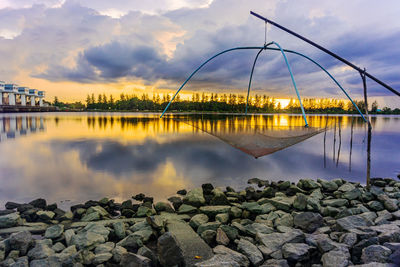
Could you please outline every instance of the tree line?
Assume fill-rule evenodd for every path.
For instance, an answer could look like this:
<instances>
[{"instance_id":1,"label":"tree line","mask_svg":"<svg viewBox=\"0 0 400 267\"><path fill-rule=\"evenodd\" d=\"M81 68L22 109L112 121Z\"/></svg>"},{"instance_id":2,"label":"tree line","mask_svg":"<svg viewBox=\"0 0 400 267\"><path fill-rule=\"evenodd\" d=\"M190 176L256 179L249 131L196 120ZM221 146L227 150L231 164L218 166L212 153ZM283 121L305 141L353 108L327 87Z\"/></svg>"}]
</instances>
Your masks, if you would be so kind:
<instances>
[{"instance_id":1,"label":"tree line","mask_svg":"<svg viewBox=\"0 0 400 267\"><path fill-rule=\"evenodd\" d=\"M52 104L63 109L83 110L94 111L150 111L159 112L165 109L171 98L171 94L155 94L150 98L148 94L136 95L121 94L119 99L115 99L112 95L107 96L103 93L96 96L93 94L87 95L85 104L80 102L68 103L60 102L56 96ZM204 94L194 93L189 100L183 99L178 95L169 107L169 111L187 112L198 111L223 112L244 112L246 104L246 96L239 94ZM300 102L296 99L290 99L286 107L282 107L280 102L275 98L264 95L257 94L249 99L248 112L255 113L274 113L278 112L301 113ZM309 113L357 113L357 111L350 101L326 98L321 99L311 98L302 99L305 110ZM387 108L379 109L376 100L369 107L371 113L380 114L400 114L400 109L393 109ZM355 101L360 110L364 113L365 109L364 101Z\"/></svg>"}]
</instances>

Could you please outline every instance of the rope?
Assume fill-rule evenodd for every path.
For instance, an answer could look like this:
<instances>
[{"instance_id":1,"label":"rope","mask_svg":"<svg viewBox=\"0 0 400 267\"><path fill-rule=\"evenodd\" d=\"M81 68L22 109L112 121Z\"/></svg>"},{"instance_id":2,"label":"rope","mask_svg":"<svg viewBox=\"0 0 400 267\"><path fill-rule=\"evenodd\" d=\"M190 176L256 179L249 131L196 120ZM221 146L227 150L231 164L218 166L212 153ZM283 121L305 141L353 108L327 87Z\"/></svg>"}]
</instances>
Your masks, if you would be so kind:
<instances>
[{"instance_id":1,"label":"rope","mask_svg":"<svg viewBox=\"0 0 400 267\"><path fill-rule=\"evenodd\" d=\"M265 36L264 45L268 44L267 43L267 23L265 20Z\"/></svg>"}]
</instances>

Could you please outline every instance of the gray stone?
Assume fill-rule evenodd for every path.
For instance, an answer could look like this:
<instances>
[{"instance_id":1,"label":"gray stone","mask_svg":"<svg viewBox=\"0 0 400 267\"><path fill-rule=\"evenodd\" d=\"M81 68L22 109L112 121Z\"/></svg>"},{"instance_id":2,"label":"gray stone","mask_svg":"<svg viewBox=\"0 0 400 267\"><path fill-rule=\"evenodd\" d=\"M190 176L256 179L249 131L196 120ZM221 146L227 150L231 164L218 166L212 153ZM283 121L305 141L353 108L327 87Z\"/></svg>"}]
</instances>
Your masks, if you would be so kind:
<instances>
[{"instance_id":1,"label":"gray stone","mask_svg":"<svg viewBox=\"0 0 400 267\"><path fill-rule=\"evenodd\" d=\"M336 222L340 229L347 231L353 228L363 227L366 226L370 226L374 224L369 220L364 218L360 215L352 215L354 216L350 216L338 219Z\"/></svg>"},{"instance_id":2,"label":"gray stone","mask_svg":"<svg viewBox=\"0 0 400 267\"><path fill-rule=\"evenodd\" d=\"M238 234L238 230L234 227L226 225L221 225L220 227L225 233L231 241L235 240L237 238Z\"/></svg>"},{"instance_id":3,"label":"gray stone","mask_svg":"<svg viewBox=\"0 0 400 267\"><path fill-rule=\"evenodd\" d=\"M361 189L355 188L354 189L344 192L343 197L344 198L349 200L353 200L357 199L362 196L360 195L362 194L360 190Z\"/></svg>"},{"instance_id":4,"label":"gray stone","mask_svg":"<svg viewBox=\"0 0 400 267\"><path fill-rule=\"evenodd\" d=\"M152 250L145 246L142 247L138 249L137 254L145 257L151 260L154 265L158 261L157 256Z\"/></svg>"},{"instance_id":5,"label":"gray stone","mask_svg":"<svg viewBox=\"0 0 400 267\"><path fill-rule=\"evenodd\" d=\"M361 258L364 263L377 262L385 263L392 252L390 249L384 246L378 245L372 245L363 249Z\"/></svg>"},{"instance_id":6,"label":"gray stone","mask_svg":"<svg viewBox=\"0 0 400 267\"><path fill-rule=\"evenodd\" d=\"M60 224L56 224L58 225L54 225L47 228L45 234L45 238L54 239L58 238L59 237L63 234L64 230L64 225Z\"/></svg>"},{"instance_id":7,"label":"gray stone","mask_svg":"<svg viewBox=\"0 0 400 267\"><path fill-rule=\"evenodd\" d=\"M113 260L118 263L120 262L123 254L127 253L127 249L123 248L125 247L118 246L114 246L116 247L112 250Z\"/></svg>"},{"instance_id":8,"label":"gray stone","mask_svg":"<svg viewBox=\"0 0 400 267\"><path fill-rule=\"evenodd\" d=\"M237 207L233 206L234 207L231 207L229 211L229 215L234 218L240 218L242 215L242 209L241 209ZM399 212L399 216L400 218L400 214Z\"/></svg>"},{"instance_id":9,"label":"gray stone","mask_svg":"<svg viewBox=\"0 0 400 267\"><path fill-rule=\"evenodd\" d=\"M177 266L184 264L184 258L182 249L179 245L174 235L168 232L166 232L158 238L157 247L160 263L164 266L172 266L179 265Z\"/></svg>"},{"instance_id":10,"label":"gray stone","mask_svg":"<svg viewBox=\"0 0 400 267\"><path fill-rule=\"evenodd\" d=\"M61 253L53 255L52 257L60 262L61 262L66 265L69 265L64 263L76 261L75 260L74 258L77 256L77 250L75 244L64 249Z\"/></svg>"},{"instance_id":11,"label":"gray stone","mask_svg":"<svg viewBox=\"0 0 400 267\"><path fill-rule=\"evenodd\" d=\"M398 250L400 251L400 241L399 243L387 242L382 245L390 249L391 249L392 252L394 252Z\"/></svg>"},{"instance_id":12,"label":"gray stone","mask_svg":"<svg viewBox=\"0 0 400 267\"><path fill-rule=\"evenodd\" d=\"M80 251L79 254L82 260L82 263L86 265L91 265L94 259L95 255L93 252L87 249L84 249Z\"/></svg>"},{"instance_id":13,"label":"gray stone","mask_svg":"<svg viewBox=\"0 0 400 267\"><path fill-rule=\"evenodd\" d=\"M318 213L308 212L304 212L302 213L296 214L293 221L295 226L296 226L307 232L312 232L323 225L323 220L322 216Z\"/></svg>"},{"instance_id":14,"label":"gray stone","mask_svg":"<svg viewBox=\"0 0 400 267\"><path fill-rule=\"evenodd\" d=\"M167 222L166 229L175 237L177 246L181 249L184 259L184 264L187 266L191 266L198 262L195 256L199 256L201 259L206 260L212 257L213 255L211 248L206 244L186 222L169 220Z\"/></svg>"},{"instance_id":15,"label":"gray stone","mask_svg":"<svg viewBox=\"0 0 400 267\"><path fill-rule=\"evenodd\" d=\"M264 211L263 210L260 204L256 202L245 202L241 204L242 209L243 209L255 214L260 214Z\"/></svg>"},{"instance_id":16,"label":"gray stone","mask_svg":"<svg viewBox=\"0 0 400 267\"><path fill-rule=\"evenodd\" d=\"M294 201L294 199L292 196L291 198L287 197L278 197L280 196L269 199L269 203L271 203L275 208L279 210L287 211L289 212Z\"/></svg>"},{"instance_id":17,"label":"gray stone","mask_svg":"<svg viewBox=\"0 0 400 267\"><path fill-rule=\"evenodd\" d=\"M20 224L21 223L21 219L19 213L13 213L9 214L0 216L0 229L3 228L8 228L16 226Z\"/></svg>"},{"instance_id":18,"label":"gray stone","mask_svg":"<svg viewBox=\"0 0 400 267\"><path fill-rule=\"evenodd\" d=\"M229 214L227 213L220 213L222 214L218 214L215 216L215 220L221 223L221 224L225 224L229 222Z\"/></svg>"},{"instance_id":19,"label":"gray stone","mask_svg":"<svg viewBox=\"0 0 400 267\"><path fill-rule=\"evenodd\" d=\"M352 190L356 188L355 187L353 184L350 183L346 183L342 185L337 189L342 192L347 192Z\"/></svg>"},{"instance_id":20,"label":"gray stone","mask_svg":"<svg viewBox=\"0 0 400 267\"><path fill-rule=\"evenodd\" d=\"M301 261L308 260L310 256L309 252L311 248L313 248L306 244L302 243L287 243L282 246L282 251L283 257L289 261L290 262L296 262Z\"/></svg>"},{"instance_id":21,"label":"gray stone","mask_svg":"<svg viewBox=\"0 0 400 267\"><path fill-rule=\"evenodd\" d=\"M198 215L193 216L190 221L189 224L192 228L197 229L199 225L207 223L209 219L207 215L203 214L196 214Z\"/></svg>"},{"instance_id":22,"label":"gray stone","mask_svg":"<svg viewBox=\"0 0 400 267\"><path fill-rule=\"evenodd\" d=\"M28 231L21 231L23 232L14 233L9 237L8 242L9 245L11 250L17 250L19 251L21 256L25 256L29 248L33 246L34 245L34 241L30 232Z\"/></svg>"},{"instance_id":23,"label":"gray stone","mask_svg":"<svg viewBox=\"0 0 400 267\"><path fill-rule=\"evenodd\" d=\"M257 233L255 238L271 252L265 254L270 254L276 251L281 248L284 244L289 243L296 243L303 242L305 237L303 232L299 230L295 229L292 229L294 230L288 232L282 233L277 233L265 234Z\"/></svg>"},{"instance_id":24,"label":"gray stone","mask_svg":"<svg viewBox=\"0 0 400 267\"><path fill-rule=\"evenodd\" d=\"M289 265L285 259L270 259L266 261L259 267L289 267Z\"/></svg>"},{"instance_id":25,"label":"gray stone","mask_svg":"<svg viewBox=\"0 0 400 267\"><path fill-rule=\"evenodd\" d=\"M87 209L86 214L89 214L95 212L99 213L99 215L103 218L109 218L110 216L109 214L103 207L99 206L92 206Z\"/></svg>"},{"instance_id":26,"label":"gray stone","mask_svg":"<svg viewBox=\"0 0 400 267\"><path fill-rule=\"evenodd\" d=\"M303 189L308 190L316 189L320 187L318 183L310 179L305 179L300 182L302 182L301 184Z\"/></svg>"},{"instance_id":27,"label":"gray stone","mask_svg":"<svg viewBox=\"0 0 400 267\"><path fill-rule=\"evenodd\" d=\"M85 214L81 219L81 221L88 222L93 221L97 221L101 219L100 213L96 212L91 212L93 213Z\"/></svg>"},{"instance_id":28,"label":"gray stone","mask_svg":"<svg viewBox=\"0 0 400 267\"><path fill-rule=\"evenodd\" d=\"M70 229L69 229L65 231L64 234L65 239L67 247L68 246L72 245L71 244L72 238L75 234L74 230Z\"/></svg>"},{"instance_id":29,"label":"gray stone","mask_svg":"<svg viewBox=\"0 0 400 267\"><path fill-rule=\"evenodd\" d=\"M293 203L293 207L299 210L305 210L307 206L308 203L307 196L301 193L297 193Z\"/></svg>"},{"instance_id":30,"label":"gray stone","mask_svg":"<svg viewBox=\"0 0 400 267\"><path fill-rule=\"evenodd\" d=\"M91 232L98 234L103 236L106 242L108 240L108 236L110 232L110 230L103 225L101 224L93 223L89 223L84 227L84 231Z\"/></svg>"},{"instance_id":31,"label":"gray stone","mask_svg":"<svg viewBox=\"0 0 400 267\"><path fill-rule=\"evenodd\" d=\"M383 204L386 209L391 212L397 211L399 209L398 204L398 200L392 199L388 196L384 194L380 195L379 194L378 198Z\"/></svg>"},{"instance_id":32,"label":"gray stone","mask_svg":"<svg viewBox=\"0 0 400 267\"><path fill-rule=\"evenodd\" d=\"M115 245L113 242L106 242L106 243L98 245L95 249L95 254L107 253L112 251L114 249Z\"/></svg>"},{"instance_id":33,"label":"gray stone","mask_svg":"<svg viewBox=\"0 0 400 267\"><path fill-rule=\"evenodd\" d=\"M98 244L104 243L105 242L105 238L101 235L93 232L84 231L72 236L71 240L71 244L76 246L78 249L91 248Z\"/></svg>"},{"instance_id":34,"label":"gray stone","mask_svg":"<svg viewBox=\"0 0 400 267\"><path fill-rule=\"evenodd\" d=\"M66 248L61 242L58 242L52 246L52 249L57 253L61 252L62 251Z\"/></svg>"},{"instance_id":35,"label":"gray stone","mask_svg":"<svg viewBox=\"0 0 400 267\"><path fill-rule=\"evenodd\" d=\"M126 237L126 233L125 224L122 222L117 222L113 223L113 226L114 232L118 239L122 239Z\"/></svg>"},{"instance_id":36,"label":"gray stone","mask_svg":"<svg viewBox=\"0 0 400 267\"><path fill-rule=\"evenodd\" d=\"M207 222L209 223L202 224L198 227L197 232L200 236L202 233L203 232L207 230L211 230L216 231L221 224L218 222Z\"/></svg>"},{"instance_id":37,"label":"gray stone","mask_svg":"<svg viewBox=\"0 0 400 267\"><path fill-rule=\"evenodd\" d=\"M217 245L213 250L214 253L218 255L224 255L228 256L228 258L239 264L239 266L249 267L250 263L247 257L240 253L236 251L230 249L224 246L220 245ZM201 266L203 265L198 265Z\"/></svg>"},{"instance_id":38,"label":"gray stone","mask_svg":"<svg viewBox=\"0 0 400 267\"><path fill-rule=\"evenodd\" d=\"M129 235L116 244L118 246L120 246L130 250L138 249L139 247L143 246L142 238L139 236L134 234L134 233Z\"/></svg>"},{"instance_id":39,"label":"gray stone","mask_svg":"<svg viewBox=\"0 0 400 267\"><path fill-rule=\"evenodd\" d=\"M349 262L350 255L347 249L337 249L336 250L332 250L322 255L321 260L322 263L324 267L346 267L350 265L350 260Z\"/></svg>"},{"instance_id":40,"label":"gray stone","mask_svg":"<svg viewBox=\"0 0 400 267\"><path fill-rule=\"evenodd\" d=\"M40 219L45 220L52 220L54 218L55 214L54 212L50 211L40 211L36 212L36 214Z\"/></svg>"},{"instance_id":41,"label":"gray stone","mask_svg":"<svg viewBox=\"0 0 400 267\"><path fill-rule=\"evenodd\" d=\"M207 260L197 263L193 266L204 267L239 267L241 266L227 255L222 254L218 254L216 255L215 255L211 258Z\"/></svg>"},{"instance_id":42,"label":"gray stone","mask_svg":"<svg viewBox=\"0 0 400 267\"><path fill-rule=\"evenodd\" d=\"M260 266L263 261L263 256L259 249L252 243L244 239L240 239L237 245L237 247L238 251L244 254L250 261L254 266Z\"/></svg>"},{"instance_id":43,"label":"gray stone","mask_svg":"<svg viewBox=\"0 0 400 267\"><path fill-rule=\"evenodd\" d=\"M205 199L203 195L203 189L201 188L197 188L190 190L183 199L183 203L186 204L197 207L199 207L205 204Z\"/></svg>"},{"instance_id":44,"label":"gray stone","mask_svg":"<svg viewBox=\"0 0 400 267\"><path fill-rule=\"evenodd\" d=\"M148 241L151 237L152 235L153 237L153 231L151 230L144 229L146 230L142 230L134 232L133 235L135 235L139 237L140 237L141 241L144 243L148 242Z\"/></svg>"},{"instance_id":45,"label":"gray stone","mask_svg":"<svg viewBox=\"0 0 400 267\"><path fill-rule=\"evenodd\" d=\"M349 203L347 199L327 199L329 200L324 200L322 201L322 205L326 206L337 207L344 207L348 206L348 202Z\"/></svg>"},{"instance_id":46,"label":"gray stone","mask_svg":"<svg viewBox=\"0 0 400 267\"><path fill-rule=\"evenodd\" d=\"M10 266L11 267L29 267L29 263L28 258L27 256L22 256L24 257L21 257L17 259L16 259L15 263Z\"/></svg>"},{"instance_id":47,"label":"gray stone","mask_svg":"<svg viewBox=\"0 0 400 267\"><path fill-rule=\"evenodd\" d=\"M143 205L139 207L136 214L137 217L144 217L153 215L153 210L150 208Z\"/></svg>"},{"instance_id":48,"label":"gray stone","mask_svg":"<svg viewBox=\"0 0 400 267\"><path fill-rule=\"evenodd\" d=\"M345 233L339 238L339 242L343 243L350 247L353 247L357 242L357 234L353 232L349 233Z\"/></svg>"},{"instance_id":49,"label":"gray stone","mask_svg":"<svg viewBox=\"0 0 400 267\"><path fill-rule=\"evenodd\" d=\"M27 254L30 260L34 260L47 258L55 253L47 244L41 243L36 243L35 247L28 252L28 254Z\"/></svg>"},{"instance_id":50,"label":"gray stone","mask_svg":"<svg viewBox=\"0 0 400 267\"><path fill-rule=\"evenodd\" d=\"M334 182L333 181L329 181L321 179L318 179L318 181L321 185L324 190L330 192L336 191L338 189L338 185Z\"/></svg>"},{"instance_id":51,"label":"gray stone","mask_svg":"<svg viewBox=\"0 0 400 267\"><path fill-rule=\"evenodd\" d=\"M291 214L282 214L284 215L280 216L274 220L274 223L275 227L282 226L292 227L294 222L293 223L293 218Z\"/></svg>"},{"instance_id":52,"label":"gray stone","mask_svg":"<svg viewBox=\"0 0 400 267\"><path fill-rule=\"evenodd\" d=\"M376 211L380 211L384 209L384 207L382 203L378 201L371 201L367 203L368 207L373 210Z\"/></svg>"},{"instance_id":53,"label":"gray stone","mask_svg":"<svg viewBox=\"0 0 400 267\"><path fill-rule=\"evenodd\" d=\"M108 252L105 253L95 254L95 256L92 262L94 265L98 265L106 262L112 258L112 254ZM124 266L126 266L125 264Z\"/></svg>"},{"instance_id":54,"label":"gray stone","mask_svg":"<svg viewBox=\"0 0 400 267\"><path fill-rule=\"evenodd\" d=\"M185 204L184 204L180 205L180 206L178 210L178 214L188 214L195 213L197 212L197 208L193 206Z\"/></svg>"},{"instance_id":55,"label":"gray stone","mask_svg":"<svg viewBox=\"0 0 400 267\"><path fill-rule=\"evenodd\" d=\"M223 191L218 188L216 188L212 190L213 197L211 198L210 203L212 205L230 205L230 203L227 198Z\"/></svg>"},{"instance_id":56,"label":"gray stone","mask_svg":"<svg viewBox=\"0 0 400 267\"><path fill-rule=\"evenodd\" d=\"M230 240L225 232L220 228L218 228L216 232L216 240L217 244L227 246L230 242Z\"/></svg>"},{"instance_id":57,"label":"gray stone","mask_svg":"<svg viewBox=\"0 0 400 267\"><path fill-rule=\"evenodd\" d=\"M209 243L209 245L213 243L216 237L216 231L212 230L206 230L201 233L201 237L208 245Z\"/></svg>"},{"instance_id":58,"label":"gray stone","mask_svg":"<svg viewBox=\"0 0 400 267\"><path fill-rule=\"evenodd\" d=\"M154 209L156 210L156 212L166 211L164 212L174 212L174 210L169 203L165 202L158 202L154 205Z\"/></svg>"},{"instance_id":59,"label":"gray stone","mask_svg":"<svg viewBox=\"0 0 400 267\"><path fill-rule=\"evenodd\" d=\"M143 256L128 252L128 253L123 254L121 260L120 264L121 266L132 267L151 267L151 260L148 258ZM170 265L165 265L168 266Z\"/></svg>"}]
</instances>

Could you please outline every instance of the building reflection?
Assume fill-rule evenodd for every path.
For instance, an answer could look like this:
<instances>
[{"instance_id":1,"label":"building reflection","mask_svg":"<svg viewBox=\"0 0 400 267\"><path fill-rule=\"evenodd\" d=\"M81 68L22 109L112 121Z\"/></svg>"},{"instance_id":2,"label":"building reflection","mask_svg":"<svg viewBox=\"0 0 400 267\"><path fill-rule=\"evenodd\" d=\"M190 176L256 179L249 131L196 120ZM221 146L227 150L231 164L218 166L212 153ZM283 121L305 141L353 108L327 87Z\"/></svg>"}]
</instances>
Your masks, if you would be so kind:
<instances>
[{"instance_id":1,"label":"building reflection","mask_svg":"<svg viewBox=\"0 0 400 267\"><path fill-rule=\"evenodd\" d=\"M33 133L40 131L45 131L45 119L41 116L37 116L17 115L15 116L10 116L0 117L0 142L3 142L9 139L13 139Z\"/></svg>"}]
</instances>

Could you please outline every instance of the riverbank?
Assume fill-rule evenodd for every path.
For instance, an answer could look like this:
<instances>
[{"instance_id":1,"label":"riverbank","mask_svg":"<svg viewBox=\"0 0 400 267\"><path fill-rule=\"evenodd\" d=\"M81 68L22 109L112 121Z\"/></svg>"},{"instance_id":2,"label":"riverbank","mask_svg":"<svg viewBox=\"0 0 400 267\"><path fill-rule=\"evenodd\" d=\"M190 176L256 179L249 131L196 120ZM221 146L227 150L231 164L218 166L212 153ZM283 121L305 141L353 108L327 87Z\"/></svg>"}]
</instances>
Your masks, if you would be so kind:
<instances>
[{"instance_id":1,"label":"riverbank","mask_svg":"<svg viewBox=\"0 0 400 267\"><path fill-rule=\"evenodd\" d=\"M152 203L154 198L139 194L121 204L106 198L73 206L66 212L58 208L56 204L49 204L43 199L37 199L27 204L8 202L0 213L0 266L94 266L102 264L106 266L307 266L398 266L400 262L400 181L388 179L372 179L370 188L340 179L330 180L300 180L296 185L288 181L274 182L253 178L247 182L251 185L242 191L235 191L232 187L214 188L210 183L189 191L181 190L167 202Z\"/></svg>"}]
</instances>

